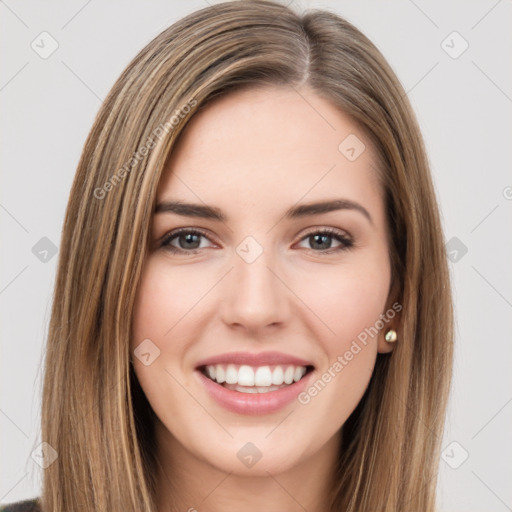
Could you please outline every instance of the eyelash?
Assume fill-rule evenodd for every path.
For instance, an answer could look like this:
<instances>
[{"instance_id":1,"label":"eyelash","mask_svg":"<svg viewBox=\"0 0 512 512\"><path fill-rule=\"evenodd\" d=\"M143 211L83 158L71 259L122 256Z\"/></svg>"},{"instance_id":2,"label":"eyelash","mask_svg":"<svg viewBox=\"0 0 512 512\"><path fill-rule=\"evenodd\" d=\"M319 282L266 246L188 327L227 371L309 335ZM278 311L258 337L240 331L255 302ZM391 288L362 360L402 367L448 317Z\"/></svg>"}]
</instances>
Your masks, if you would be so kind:
<instances>
[{"instance_id":1,"label":"eyelash","mask_svg":"<svg viewBox=\"0 0 512 512\"><path fill-rule=\"evenodd\" d=\"M325 255L350 250L354 244L352 240L342 235L340 231L332 228L323 228L321 229L313 230L305 234L299 241L300 242L314 235L326 235L335 239L342 244L338 247L321 250L307 249L309 251L319 254ZM175 247L169 244L173 239L183 234L188 234L199 235L204 237L211 241L208 235L204 232L196 228L182 228L171 232L164 236L161 242L160 246L166 250L174 254L196 254L202 250L201 248L191 250L187 250Z\"/></svg>"}]
</instances>

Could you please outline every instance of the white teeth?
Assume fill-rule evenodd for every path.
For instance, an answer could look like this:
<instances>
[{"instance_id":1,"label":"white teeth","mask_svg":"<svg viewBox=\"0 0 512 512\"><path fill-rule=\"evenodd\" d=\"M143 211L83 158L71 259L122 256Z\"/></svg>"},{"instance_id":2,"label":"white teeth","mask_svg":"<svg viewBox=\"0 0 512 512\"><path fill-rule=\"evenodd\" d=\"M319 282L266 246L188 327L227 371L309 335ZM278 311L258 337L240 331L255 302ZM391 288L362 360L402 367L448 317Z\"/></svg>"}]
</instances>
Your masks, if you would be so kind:
<instances>
[{"instance_id":1,"label":"white teeth","mask_svg":"<svg viewBox=\"0 0 512 512\"><path fill-rule=\"evenodd\" d=\"M279 385L283 384L284 380L284 375L283 368L280 366L276 366L274 369L272 376L272 384L275 385Z\"/></svg>"},{"instance_id":2,"label":"white teeth","mask_svg":"<svg viewBox=\"0 0 512 512\"><path fill-rule=\"evenodd\" d=\"M285 371L284 374L284 381L286 384L290 384L293 382L294 370L295 370L293 366L288 366Z\"/></svg>"},{"instance_id":3,"label":"white teeth","mask_svg":"<svg viewBox=\"0 0 512 512\"><path fill-rule=\"evenodd\" d=\"M252 386L254 387L243 387L236 385L232 386L226 386L228 389L235 390L240 392L247 393L251 394L258 393L259 388Z\"/></svg>"},{"instance_id":4,"label":"white teeth","mask_svg":"<svg viewBox=\"0 0 512 512\"><path fill-rule=\"evenodd\" d=\"M217 365L216 368L216 375L215 379L219 384L225 382L225 373L223 368L221 365Z\"/></svg>"},{"instance_id":5,"label":"white teeth","mask_svg":"<svg viewBox=\"0 0 512 512\"><path fill-rule=\"evenodd\" d=\"M255 386L270 386L272 383L272 374L270 370L269 366L265 366L261 367L258 367L255 374Z\"/></svg>"},{"instance_id":6,"label":"white teeth","mask_svg":"<svg viewBox=\"0 0 512 512\"><path fill-rule=\"evenodd\" d=\"M236 384L238 380L238 374L237 370L233 364L229 364L227 367L225 377L227 385L228 384Z\"/></svg>"},{"instance_id":7,"label":"white teeth","mask_svg":"<svg viewBox=\"0 0 512 512\"><path fill-rule=\"evenodd\" d=\"M223 386L228 389L233 390L244 393L255 394L260 393L266 393L277 390L283 387L286 387L286 385L280 386L258 387L248 387L230 384Z\"/></svg>"},{"instance_id":8,"label":"white teeth","mask_svg":"<svg viewBox=\"0 0 512 512\"><path fill-rule=\"evenodd\" d=\"M297 382L302 378L306 371L304 367L296 367L294 372L294 376L293 378L295 382Z\"/></svg>"},{"instance_id":9,"label":"white teeth","mask_svg":"<svg viewBox=\"0 0 512 512\"><path fill-rule=\"evenodd\" d=\"M249 366L245 365L241 365L239 369L238 374L238 384L242 386L254 386L255 382L255 377L253 369Z\"/></svg>"},{"instance_id":10,"label":"white teeth","mask_svg":"<svg viewBox=\"0 0 512 512\"><path fill-rule=\"evenodd\" d=\"M243 392L258 392L257 390L261 388L263 392L276 389L283 385L289 385L300 380L305 375L307 370L305 366L297 366L289 365L285 367L278 365L270 367L271 366L252 367L248 365L239 365L230 364L226 365L219 364L206 367L205 372L210 378L220 384L225 383L225 387L233 388L235 385L251 388L251 390L243 390Z\"/></svg>"}]
</instances>

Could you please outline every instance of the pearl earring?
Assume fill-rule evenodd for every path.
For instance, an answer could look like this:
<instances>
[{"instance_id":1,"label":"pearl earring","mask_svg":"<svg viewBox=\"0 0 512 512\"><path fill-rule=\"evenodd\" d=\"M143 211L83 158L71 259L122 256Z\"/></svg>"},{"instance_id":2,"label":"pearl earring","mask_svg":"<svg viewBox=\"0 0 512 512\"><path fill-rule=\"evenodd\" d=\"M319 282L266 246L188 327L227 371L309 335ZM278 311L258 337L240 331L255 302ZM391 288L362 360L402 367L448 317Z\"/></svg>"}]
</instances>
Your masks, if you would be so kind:
<instances>
[{"instance_id":1,"label":"pearl earring","mask_svg":"<svg viewBox=\"0 0 512 512\"><path fill-rule=\"evenodd\" d=\"M385 334L385 340L389 343L393 343L397 341L397 332L393 329L388 329L386 333Z\"/></svg>"}]
</instances>

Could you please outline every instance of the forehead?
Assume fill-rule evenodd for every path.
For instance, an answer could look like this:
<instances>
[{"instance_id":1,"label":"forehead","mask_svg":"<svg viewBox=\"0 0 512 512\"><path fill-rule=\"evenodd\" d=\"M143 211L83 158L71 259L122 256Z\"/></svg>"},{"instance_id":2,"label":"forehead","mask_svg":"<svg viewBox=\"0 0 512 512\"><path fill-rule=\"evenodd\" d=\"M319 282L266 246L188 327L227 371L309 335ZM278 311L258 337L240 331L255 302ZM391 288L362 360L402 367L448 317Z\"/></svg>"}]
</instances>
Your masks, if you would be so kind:
<instances>
[{"instance_id":1,"label":"forehead","mask_svg":"<svg viewBox=\"0 0 512 512\"><path fill-rule=\"evenodd\" d=\"M168 165L163 174L158 193L158 200L175 199L200 201L217 204L228 210L242 205L270 209L281 203L292 204L304 197L307 201L333 196L368 202L379 202L381 194L376 171L374 154L370 142L361 128L339 109L307 88L298 90L283 86L238 91L216 100L194 115L176 143Z\"/></svg>"}]
</instances>

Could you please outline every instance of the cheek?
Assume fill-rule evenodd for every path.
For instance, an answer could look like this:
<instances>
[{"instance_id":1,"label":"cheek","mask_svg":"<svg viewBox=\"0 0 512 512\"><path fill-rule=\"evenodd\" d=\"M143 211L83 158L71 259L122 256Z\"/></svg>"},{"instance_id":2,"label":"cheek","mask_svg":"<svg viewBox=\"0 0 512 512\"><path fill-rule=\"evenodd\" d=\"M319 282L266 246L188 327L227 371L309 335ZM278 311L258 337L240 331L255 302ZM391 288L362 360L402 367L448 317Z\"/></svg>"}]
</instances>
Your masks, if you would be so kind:
<instances>
[{"instance_id":1,"label":"cheek","mask_svg":"<svg viewBox=\"0 0 512 512\"><path fill-rule=\"evenodd\" d=\"M313 431L328 428L331 435L345 422L362 398L372 376L377 354L377 331L373 330L376 322L384 311L388 292L390 275L386 264L377 264L365 265L360 261L357 267L349 265L326 269L323 275L318 273L302 281L300 292L306 303L319 317L314 321L317 340L326 356L322 365L318 370L316 379L298 400L308 412L303 424Z\"/></svg>"},{"instance_id":2,"label":"cheek","mask_svg":"<svg viewBox=\"0 0 512 512\"><path fill-rule=\"evenodd\" d=\"M323 328L321 337L324 341L326 350L331 356L333 351L342 349L367 328L373 326L385 309L390 281L390 273L389 268L385 263L364 265L360 262L356 265L349 265L331 266L314 273L304 273L298 284L297 293L307 305L317 316L318 322Z\"/></svg>"},{"instance_id":3,"label":"cheek","mask_svg":"<svg viewBox=\"0 0 512 512\"><path fill-rule=\"evenodd\" d=\"M195 330L199 328L199 324L194 319L201 315L201 299L212 285L198 272L186 272L178 266L171 268L164 258L149 259L143 272L133 311L131 351L135 374L151 406L160 420L167 425L172 425L173 432L179 432L187 427L190 417L196 416L199 423L201 419L199 408L191 407L190 395L184 390L190 383L188 374L184 370L187 360L185 356ZM149 365L145 365L133 352L147 338L158 348L159 354Z\"/></svg>"},{"instance_id":4,"label":"cheek","mask_svg":"<svg viewBox=\"0 0 512 512\"><path fill-rule=\"evenodd\" d=\"M200 273L183 272L180 267L172 268L164 262L155 259L147 264L142 277L135 305L133 317L133 332L132 349L145 338L153 339L160 349L164 351L168 342L172 338L173 350L179 350L180 344L180 330L186 322L186 316L193 309L200 308L200 300L207 290L207 284Z\"/></svg>"}]
</instances>

